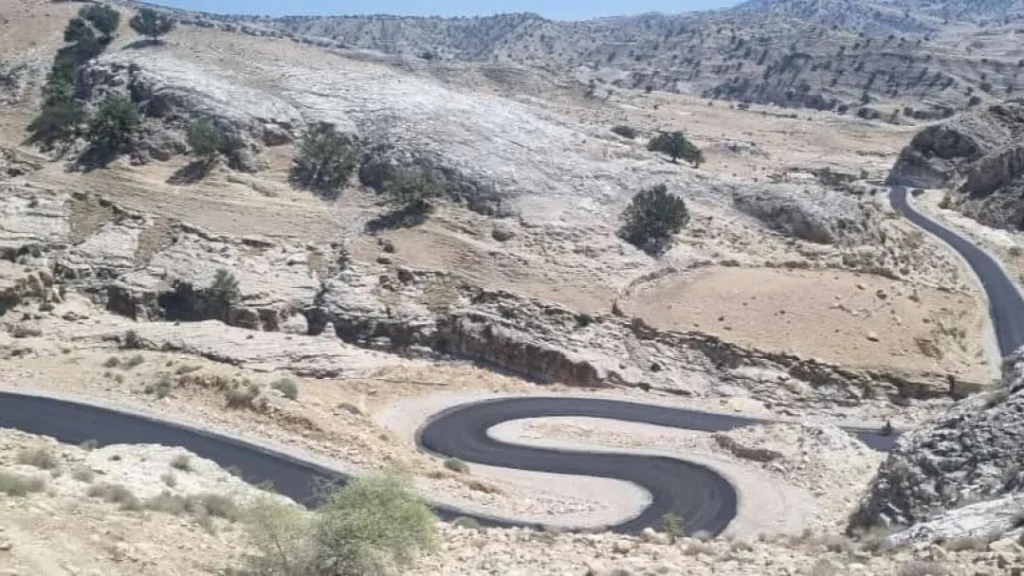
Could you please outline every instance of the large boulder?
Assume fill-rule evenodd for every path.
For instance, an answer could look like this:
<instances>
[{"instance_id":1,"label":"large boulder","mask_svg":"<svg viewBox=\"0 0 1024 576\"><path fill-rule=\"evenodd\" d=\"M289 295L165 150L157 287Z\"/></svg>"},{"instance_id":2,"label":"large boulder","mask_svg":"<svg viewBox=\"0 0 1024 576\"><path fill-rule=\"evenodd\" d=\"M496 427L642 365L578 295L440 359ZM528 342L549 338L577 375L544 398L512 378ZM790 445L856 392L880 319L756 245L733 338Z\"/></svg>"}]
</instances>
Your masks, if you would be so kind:
<instances>
[{"instance_id":1,"label":"large boulder","mask_svg":"<svg viewBox=\"0 0 1024 576\"><path fill-rule=\"evenodd\" d=\"M1024 466L1024 348L1006 360L1000 388L964 400L938 419L901 437L881 467L851 520L851 529L879 525L912 525L941 517L946 511L985 501L1024 493L1024 476L1021 471Z\"/></svg>"},{"instance_id":2,"label":"large boulder","mask_svg":"<svg viewBox=\"0 0 1024 576\"><path fill-rule=\"evenodd\" d=\"M782 184L774 186L739 190L733 196L733 204L738 210L755 218L771 229L789 236L821 244L859 244L867 238L871 222L870 216L856 199L822 188L813 187L805 188Z\"/></svg>"}]
</instances>

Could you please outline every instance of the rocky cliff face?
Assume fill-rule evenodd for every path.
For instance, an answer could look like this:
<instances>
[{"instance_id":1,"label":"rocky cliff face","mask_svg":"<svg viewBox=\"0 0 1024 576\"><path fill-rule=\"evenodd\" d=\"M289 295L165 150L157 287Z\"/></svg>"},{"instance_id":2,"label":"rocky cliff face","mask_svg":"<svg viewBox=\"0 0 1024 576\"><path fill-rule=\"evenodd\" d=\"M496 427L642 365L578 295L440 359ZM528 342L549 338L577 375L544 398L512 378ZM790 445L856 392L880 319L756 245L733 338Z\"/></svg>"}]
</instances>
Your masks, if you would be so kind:
<instances>
[{"instance_id":1,"label":"rocky cliff face","mask_svg":"<svg viewBox=\"0 0 1024 576\"><path fill-rule=\"evenodd\" d=\"M956 192L951 199L952 206L988 225L1018 229L1024 224L1024 203L1020 198L1024 186L1020 177L1024 174L1024 100L1009 101L957 117L943 124L929 127L919 132L901 153L889 176L890 184L930 188L953 188Z\"/></svg>"},{"instance_id":2,"label":"rocky cliff face","mask_svg":"<svg viewBox=\"0 0 1024 576\"><path fill-rule=\"evenodd\" d=\"M978 502L1002 500L1007 503L1019 501L1024 489L1024 476L1021 471L1024 464L1024 349L1005 361L1000 389L966 399L936 421L902 436L880 469L850 523L852 528L868 527L880 524L908 526L933 520L924 532L941 533L951 521L962 528L979 525L973 518L980 514L1000 512L980 525L991 528L1008 523L1005 506L983 506ZM972 509L956 510L969 505L979 506Z\"/></svg>"}]
</instances>

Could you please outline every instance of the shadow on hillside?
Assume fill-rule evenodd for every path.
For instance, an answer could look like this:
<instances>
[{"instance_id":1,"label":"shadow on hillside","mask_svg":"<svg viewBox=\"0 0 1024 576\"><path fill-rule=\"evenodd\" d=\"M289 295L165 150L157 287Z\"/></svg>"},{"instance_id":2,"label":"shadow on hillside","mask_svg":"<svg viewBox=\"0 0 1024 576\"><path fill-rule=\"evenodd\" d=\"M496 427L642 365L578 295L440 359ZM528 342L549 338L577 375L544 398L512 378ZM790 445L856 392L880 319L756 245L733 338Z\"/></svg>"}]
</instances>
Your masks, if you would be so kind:
<instances>
[{"instance_id":1,"label":"shadow on hillside","mask_svg":"<svg viewBox=\"0 0 1024 576\"><path fill-rule=\"evenodd\" d=\"M197 183L209 175L213 164L200 160L196 160L178 169L167 179L166 183L173 185L185 185Z\"/></svg>"},{"instance_id":2,"label":"shadow on hillside","mask_svg":"<svg viewBox=\"0 0 1024 576\"><path fill-rule=\"evenodd\" d=\"M411 228L419 225L426 221L430 212L419 209L407 209L393 211L379 216L367 222L364 228L364 232L372 234L387 230L402 228Z\"/></svg>"}]
</instances>

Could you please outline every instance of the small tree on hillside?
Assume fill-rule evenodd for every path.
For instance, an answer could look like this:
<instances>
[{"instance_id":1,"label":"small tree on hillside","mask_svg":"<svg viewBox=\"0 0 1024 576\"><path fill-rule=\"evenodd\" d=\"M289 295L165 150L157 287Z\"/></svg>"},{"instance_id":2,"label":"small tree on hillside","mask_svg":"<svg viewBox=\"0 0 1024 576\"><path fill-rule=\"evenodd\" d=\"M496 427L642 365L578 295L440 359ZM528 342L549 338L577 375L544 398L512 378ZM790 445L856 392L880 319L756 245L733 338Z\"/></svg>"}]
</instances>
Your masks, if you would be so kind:
<instances>
[{"instance_id":1,"label":"small tree on hillside","mask_svg":"<svg viewBox=\"0 0 1024 576\"><path fill-rule=\"evenodd\" d=\"M93 30L85 20L81 18L73 18L68 22L63 35L64 42L69 43L90 42L95 40L95 34Z\"/></svg>"},{"instance_id":2,"label":"small tree on hillside","mask_svg":"<svg viewBox=\"0 0 1024 576\"><path fill-rule=\"evenodd\" d=\"M338 133L332 124L321 122L310 127L302 141L294 159L291 171L291 179L294 184L320 192L323 197L334 198L345 184L357 166L360 156L359 148L356 141L346 134Z\"/></svg>"},{"instance_id":3,"label":"small tree on hillside","mask_svg":"<svg viewBox=\"0 0 1024 576\"><path fill-rule=\"evenodd\" d=\"M641 249L653 254L661 253L669 244L673 236L679 232L687 222L689 217L685 203L681 198L669 193L664 183L636 194L621 216L623 224L620 234L622 238Z\"/></svg>"},{"instance_id":4,"label":"small tree on hillside","mask_svg":"<svg viewBox=\"0 0 1024 576\"><path fill-rule=\"evenodd\" d=\"M384 183L383 189L388 198L388 202L398 211L410 214L426 214L432 207L430 201L434 198L440 197L444 192L444 184L426 170L400 170Z\"/></svg>"},{"instance_id":5,"label":"small tree on hillside","mask_svg":"<svg viewBox=\"0 0 1024 576\"><path fill-rule=\"evenodd\" d=\"M79 13L80 17L90 22L103 37L108 39L113 36L117 29L120 21L120 13L110 7L96 4L92 4L81 9Z\"/></svg>"},{"instance_id":6,"label":"small tree on hillside","mask_svg":"<svg viewBox=\"0 0 1024 576\"><path fill-rule=\"evenodd\" d=\"M87 118L82 103L69 97L65 98L61 97L45 104L38 115L29 125L27 129L30 134L28 141L35 144L40 144L46 148L52 148L59 143L66 145L74 141L81 133Z\"/></svg>"},{"instance_id":7,"label":"small tree on hillside","mask_svg":"<svg viewBox=\"0 0 1024 576\"><path fill-rule=\"evenodd\" d=\"M224 151L226 145L226 141L223 135L210 120L198 120L189 125L186 140L193 154L208 164Z\"/></svg>"},{"instance_id":8,"label":"small tree on hillside","mask_svg":"<svg viewBox=\"0 0 1024 576\"><path fill-rule=\"evenodd\" d=\"M95 152L99 154L102 160L108 159L124 150L130 143L134 134L140 123L140 117L133 103L126 98L118 96L110 96L101 103L89 126L87 137Z\"/></svg>"},{"instance_id":9,"label":"small tree on hillside","mask_svg":"<svg viewBox=\"0 0 1024 576\"><path fill-rule=\"evenodd\" d=\"M165 15L148 8L143 8L131 19L129 23L132 29L141 35L150 38L154 42L158 42L160 37L170 32L174 26L174 21Z\"/></svg>"},{"instance_id":10,"label":"small tree on hillside","mask_svg":"<svg viewBox=\"0 0 1024 576\"><path fill-rule=\"evenodd\" d=\"M672 132L660 132L658 135L651 139L648 145L648 149L652 151L668 154L674 163L681 158L698 167L704 160L701 150L688 140L682 132L678 131Z\"/></svg>"}]
</instances>

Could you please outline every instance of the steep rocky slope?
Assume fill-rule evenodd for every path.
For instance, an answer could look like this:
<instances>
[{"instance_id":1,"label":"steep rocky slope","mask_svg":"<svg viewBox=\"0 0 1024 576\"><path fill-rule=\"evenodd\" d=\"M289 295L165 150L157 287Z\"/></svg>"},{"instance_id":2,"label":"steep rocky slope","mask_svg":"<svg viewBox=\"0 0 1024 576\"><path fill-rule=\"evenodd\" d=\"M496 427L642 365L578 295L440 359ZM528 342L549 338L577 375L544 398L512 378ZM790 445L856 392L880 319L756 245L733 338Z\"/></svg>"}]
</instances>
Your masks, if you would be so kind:
<instances>
[{"instance_id":1,"label":"steep rocky slope","mask_svg":"<svg viewBox=\"0 0 1024 576\"><path fill-rule=\"evenodd\" d=\"M880 524L907 526L927 522L903 538L920 539L971 536L990 537L1019 527L1020 515L1024 508L1024 478L1021 473L1024 457L1021 440L1024 416L1024 351L1020 351L1005 362L1001 388L963 401L937 420L903 435L880 469L851 521L851 527L868 527Z\"/></svg>"},{"instance_id":2,"label":"steep rocky slope","mask_svg":"<svg viewBox=\"0 0 1024 576\"><path fill-rule=\"evenodd\" d=\"M577 22L550 21L533 14L507 14L490 17L453 19L380 16L356 17L295 17L275 19L175 12L182 22L263 36L283 36L328 47L372 50L401 56L420 63L459 60L496 66L521 65L575 78L585 93L603 99L623 89L646 89L697 94L715 98L853 113L868 104L863 116L875 117L871 103L882 103L887 118L912 120L944 117L966 107L972 95L984 99L1016 89L1018 81L1014 47L992 42L990 37L965 42L977 29L969 28L935 40L927 33L933 28L887 4L842 3L816 4L809 12L787 3L757 3L728 11L670 16L655 14ZM865 37L840 25L879 32L879 37ZM1011 38L1011 28L996 36Z\"/></svg>"},{"instance_id":3,"label":"steep rocky slope","mask_svg":"<svg viewBox=\"0 0 1024 576\"><path fill-rule=\"evenodd\" d=\"M1024 148L1021 144L1024 137L1024 99L1008 101L959 116L947 122L931 126L919 132L901 153L889 176L889 182L909 186L931 188L949 188L954 190L950 197L950 205L988 225L1017 229L1024 225L1024 203L1020 202L1024 191L1021 176L1024 172Z\"/></svg>"}]
</instances>

